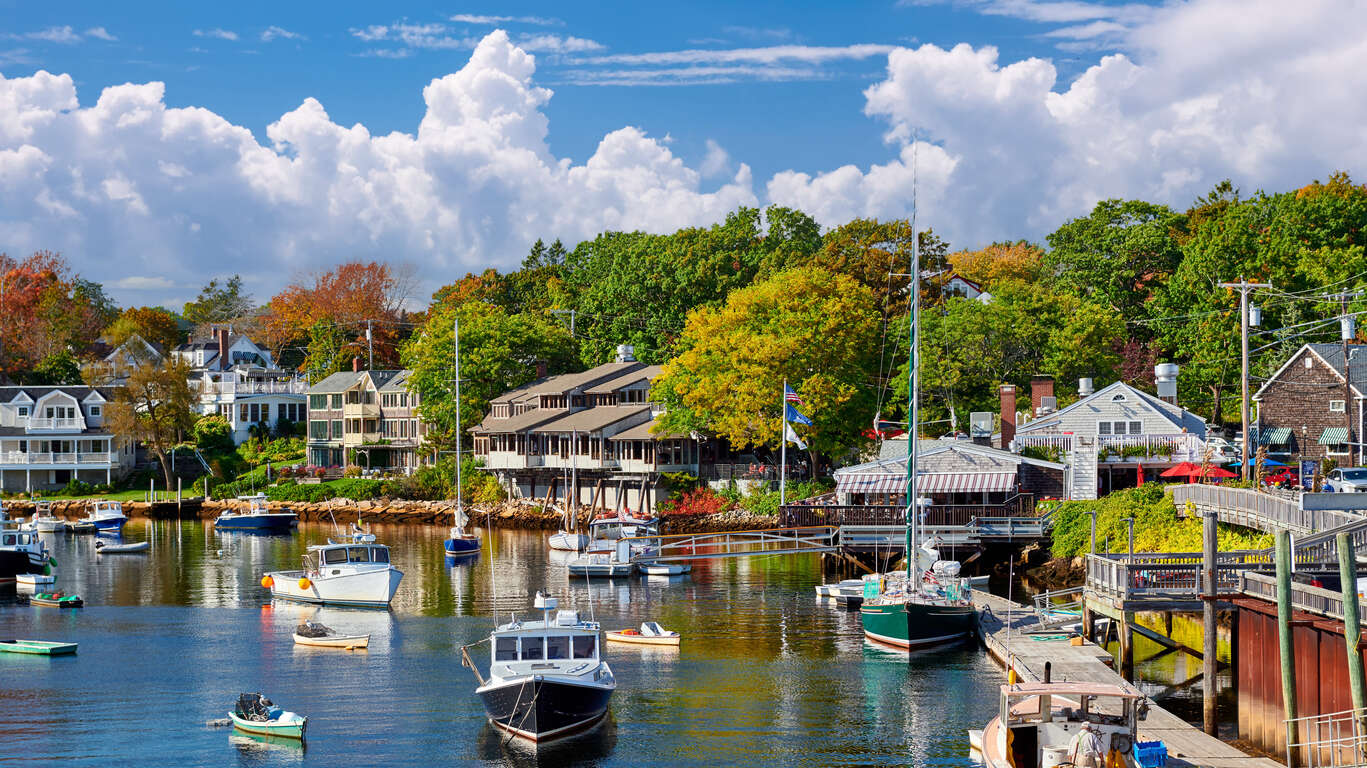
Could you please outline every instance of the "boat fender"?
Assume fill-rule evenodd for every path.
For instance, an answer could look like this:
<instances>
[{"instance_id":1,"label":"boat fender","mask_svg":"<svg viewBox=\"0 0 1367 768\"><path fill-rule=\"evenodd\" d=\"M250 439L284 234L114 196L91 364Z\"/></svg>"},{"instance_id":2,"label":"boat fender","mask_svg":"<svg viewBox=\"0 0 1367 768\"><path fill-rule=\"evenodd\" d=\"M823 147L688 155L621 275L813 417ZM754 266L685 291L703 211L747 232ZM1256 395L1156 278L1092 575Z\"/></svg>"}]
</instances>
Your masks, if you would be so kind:
<instances>
[{"instance_id":1,"label":"boat fender","mask_svg":"<svg viewBox=\"0 0 1367 768\"><path fill-rule=\"evenodd\" d=\"M298 581L298 585L301 590L308 590L312 585L310 579L306 577L301 577Z\"/></svg>"},{"instance_id":2,"label":"boat fender","mask_svg":"<svg viewBox=\"0 0 1367 768\"><path fill-rule=\"evenodd\" d=\"M1013 666L1008 669L1007 681L1008 685L1014 685L1019 682L1018 674Z\"/></svg>"},{"instance_id":3,"label":"boat fender","mask_svg":"<svg viewBox=\"0 0 1367 768\"><path fill-rule=\"evenodd\" d=\"M270 589L273 587L274 583L273 577L269 575L262 576L261 583L262 588Z\"/></svg>"}]
</instances>

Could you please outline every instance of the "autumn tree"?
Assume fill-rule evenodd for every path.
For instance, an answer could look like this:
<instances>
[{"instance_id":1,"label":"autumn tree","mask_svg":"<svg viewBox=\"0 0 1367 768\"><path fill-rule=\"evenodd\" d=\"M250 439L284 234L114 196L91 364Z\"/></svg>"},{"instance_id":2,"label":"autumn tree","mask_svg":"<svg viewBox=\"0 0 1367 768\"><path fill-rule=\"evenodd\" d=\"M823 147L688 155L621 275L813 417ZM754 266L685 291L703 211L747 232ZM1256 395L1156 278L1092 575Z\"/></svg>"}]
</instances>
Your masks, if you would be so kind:
<instances>
[{"instance_id":1,"label":"autumn tree","mask_svg":"<svg viewBox=\"0 0 1367 768\"><path fill-rule=\"evenodd\" d=\"M46 357L66 352L80 355L112 320L117 311L100 285L73 274L64 259L55 252L39 251L20 261L0 252L0 372L13 375L29 371Z\"/></svg>"},{"instance_id":2,"label":"autumn tree","mask_svg":"<svg viewBox=\"0 0 1367 768\"><path fill-rule=\"evenodd\" d=\"M781 386L785 378L804 400L813 426L800 428L813 453L836 454L859 444L861 431L873 420L875 401L869 373L877 366L879 311L874 292L851 277L810 266L780 272L764 281L733 291L720 307L702 307L691 312L679 343L680 354L667 362L652 395L668 407L660 428L672 432L702 432L718 435L739 448L779 445Z\"/></svg>"},{"instance_id":3,"label":"autumn tree","mask_svg":"<svg viewBox=\"0 0 1367 768\"><path fill-rule=\"evenodd\" d=\"M144 444L160 462L166 487L171 488L173 470L169 458L172 448L183 441L196 422L194 410L195 396L188 383L189 367L170 358L162 363L147 362L133 368L125 386L117 390L107 409L107 418L111 432Z\"/></svg>"},{"instance_id":4,"label":"autumn tree","mask_svg":"<svg viewBox=\"0 0 1367 768\"><path fill-rule=\"evenodd\" d=\"M983 285L990 291L992 286L1007 280L1029 282L1043 279L1048 271L1045 262L1045 252L1040 247L1023 240L1013 242L994 243L981 249L957 251L947 256L950 269L956 274Z\"/></svg>"},{"instance_id":5,"label":"autumn tree","mask_svg":"<svg viewBox=\"0 0 1367 768\"><path fill-rule=\"evenodd\" d=\"M392 367L398 363L400 342L408 334L404 322L403 305L412 290L413 270L405 266L395 268L380 262L348 262L304 280L293 283L270 300L262 321L265 341L277 355L287 346L305 343L316 324L323 320L343 329L361 347L365 347L368 320L377 367Z\"/></svg>"},{"instance_id":6,"label":"autumn tree","mask_svg":"<svg viewBox=\"0 0 1367 768\"><path fill-rule=\"evenodd\" d=\"M104 332L104 338L111 346L116 347L122 344L135 334L151 344L158 345L167 353L181 342L182 336L177 319L172 313L160 307L147 307L126 308L113 323Z\"/></svg>"},{"instance_id":7,"label":"autumn tree","mask_svg":"<svg viewBox=\"0 0 1367 768\"><path fill-rule=\"evenodd\" d=\"M497 305L473 301L458 305L450 304L434 309L421 329L408 340L402 351L403 366L412 370L407 386L419 395L419 409L428 427L427 442L444 450L454 445L456 427L454 323L460 317L461 418L466 430L483 420L492 398L535 379L538 363L545 363L552 375L580 369L580 364L573 340L562 325L536 314L510 314Z\"/></svg>"}]
</instances>

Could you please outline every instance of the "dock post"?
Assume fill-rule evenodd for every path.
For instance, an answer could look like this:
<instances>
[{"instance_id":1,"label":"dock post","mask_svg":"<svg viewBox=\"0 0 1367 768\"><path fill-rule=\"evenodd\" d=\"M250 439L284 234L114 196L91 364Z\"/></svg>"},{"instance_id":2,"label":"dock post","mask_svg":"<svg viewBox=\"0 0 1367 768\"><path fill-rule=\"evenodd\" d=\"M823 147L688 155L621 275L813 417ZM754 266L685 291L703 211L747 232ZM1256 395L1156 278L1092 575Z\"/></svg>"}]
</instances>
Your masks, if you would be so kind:
<instances>
[{"instance_id":1,"label":"dock post","mask_svg":"<svg viewBox=\"0 0 1367 768\"><path fill-rule=\"evenodd\" d=\"M1093 612L1088 605L1084 596L1082 603L1081 614L1082 636L1089 641L1094 641L1094 634L1095 628Z\"/></svg>"},{"instance_id":2,"label":"dock post","mask_svg":"<svg viewBox=\"0 0 1367 768\"><path fill-rule=\"evenodd\" d=\"M1360 711L1367 707L1367 693L1364 689L1364 677L1362 656L1360 646L1360 620L1354 545L1348 534L1340 533L1336 538L1344 613L1344 626L1350 688L1354 710Z\"/></svg>"},{"instance_id":3,"label":"dock post","mask_svg":"<svg viewBox=\"0 0 1367 768\"><path fill-rule=\"evenodd\" d=\"M1282 529L1276 533L1276 546L1277 612L1282 693L1286 730L1287 758L1288 768L1295 768L1296 758L1290 745L1296 741L1296 729L1297 707L1295 682L1295 662L1291 629L1291 552L1289 531Z\"/></svg>"},{"instance_id":4,"label":"dock post","mask_svg":"<svg viewBox=\"0 0 1367 768\"><path fill-rule=\"evenodd\" d=\"M1203 612L1204 616L1203 639L1203 724L1205 733L1218 737L1217 706L1217 612L1216 608L1217 584L1217 515L1212 509L1204 512L1203 527L1203 575L1204 599Z\"/></svg>"},{"instance_id":5,"label":"dock post","mask_svg":"<svg viewBox=\"0 0 1367 768\"><path fill-rule=\"evenodd\" d=\"M1134 616L1133 612L1123 611L1119 630L1121 676L1128 681L1133 681L1134 637L1132 626Z\"/></svg>"}]
</instances>

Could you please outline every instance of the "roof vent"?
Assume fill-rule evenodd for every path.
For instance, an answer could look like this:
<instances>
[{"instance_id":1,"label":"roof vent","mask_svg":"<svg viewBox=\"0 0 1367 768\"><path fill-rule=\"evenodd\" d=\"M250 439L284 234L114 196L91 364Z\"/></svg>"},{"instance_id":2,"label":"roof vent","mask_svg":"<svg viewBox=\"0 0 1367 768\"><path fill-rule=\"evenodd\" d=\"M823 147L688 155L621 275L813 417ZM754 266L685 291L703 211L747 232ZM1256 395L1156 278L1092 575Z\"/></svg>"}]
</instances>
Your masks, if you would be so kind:
<instances>
[{"instance_id":1,"label":"roof vent","mask_svg":"<svg viewBox=\"0 0 1367 768\"><path fill-rule=\"evenodd\" d=\"M1078 391L1079 397L1088 397L1094 393L1093 379L1089 377L1079 379Z\"/></svg>"},{"instance_id":2,"label":"roof vent","mask_svg":"<svg viewBox=\"0 0 1367 768\"><path fill-rule=\"evenodd\" d=\"M1155 366L1154 372L1157 388L1158 398L1176 405L1177 395L1177 379L1179 372L1179 366L1171 363L1163 363Z\"/></svg>"},{"instance_id":3,"label":"roof vent","mask_svg":"<svg viewBox=\"0 0 1367 768\"><path fill-rule=\"evenodd\" d=\"M619 344L616 349L616 362L620 363L631 362L635 362L634 351L634 346L627 344Z\"/></svg>"}]
</instances>

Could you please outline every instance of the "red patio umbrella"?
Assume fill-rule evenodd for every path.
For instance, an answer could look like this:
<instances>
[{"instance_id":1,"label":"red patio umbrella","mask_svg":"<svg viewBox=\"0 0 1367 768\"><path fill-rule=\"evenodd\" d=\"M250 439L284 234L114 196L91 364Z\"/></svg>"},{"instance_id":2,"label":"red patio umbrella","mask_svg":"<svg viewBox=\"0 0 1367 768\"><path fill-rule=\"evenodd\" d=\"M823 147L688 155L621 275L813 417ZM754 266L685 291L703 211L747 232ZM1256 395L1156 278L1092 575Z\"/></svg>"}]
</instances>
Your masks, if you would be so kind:
<instances>
[{"instance_id":1,"label":"red patio umbrella","mask_svg":"<svg viewBox=\"0 0 1367 768\"><path fill-rule=\"evenodd\" d=\"M1141 463L1137 467L1137 487L1142 487L1145 482L1144 468Z\"/></svg>"},{"instance_id":2,"label":"red patio umbrella","mask_svg":"<svg viewBox=\"0 0 1367 768\"><path fill-rule=\"evenodd\" d=\"M1188 461L1184 461L1166 470L1160 474L1160 477L1169 477L1173 478L1199 476L1201 473L1200 465Z\"/></svg>"}]
</instances>

